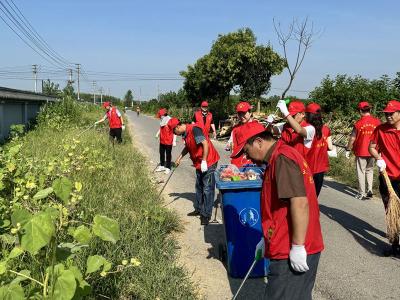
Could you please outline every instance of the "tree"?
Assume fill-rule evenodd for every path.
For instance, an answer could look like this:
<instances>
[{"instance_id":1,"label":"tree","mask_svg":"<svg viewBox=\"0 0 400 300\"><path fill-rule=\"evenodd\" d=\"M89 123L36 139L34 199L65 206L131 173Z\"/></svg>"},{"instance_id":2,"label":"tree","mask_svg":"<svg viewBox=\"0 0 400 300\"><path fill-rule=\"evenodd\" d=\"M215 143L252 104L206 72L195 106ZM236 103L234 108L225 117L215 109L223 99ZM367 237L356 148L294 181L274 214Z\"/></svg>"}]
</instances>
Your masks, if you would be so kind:
<instances>
[{"instance_id":1,"label":"tree","mask_svg":"<svg viewBox=\"0 0 400 300\"><path fill-rule=\"evenodd\" d=\"M129 89L125 95L124 98L124 106L126 107L130 107L132 106L133 98L133 94L131 90Z\"/></svg>"},{"instance_id":2,"label":"tree","mask_svg":"<svg viewBox=\"0 0 400 300\"><path fill-rule=\"evenodd\" d=\"M68 97L75 98L75 95L74 88L71 82L68 81L67 85L65 87L62 92L63 93L63 97Z\"/></svg>"},{"instance_id":3,"label":"tree","mask_svg":"<svg viewBox=\"0 0 400 300\"><path fill-rule=\"evenodd\" d=\"M278 38L279 44L282 46L286 63L286 67L289 73L289 81L288 85L282 94L281 98L283 99L290 88L295 78L296 74L301 66L304 60L306 54L309 49L314 41L314 38L317 34L314 30L312 22L309 28L308 17L304 21L300 22L295 18L290 25L287 33L284 33L281 28L281 23L276 23L274 18L273 21L274 27ZM295 63L291 66L288 59L288 49L290 41L296 41L296 48Z\"/></svg>"},{"instance_id":4,"label":"tree","mask_svg":"<svg viewBox=\"0 0 400 300\"><path fill-rule=\"evenodd\" d=\"M325 111L339 113L348 116L354 115L357 111L357 104L361 101L367 101L374 107L374 111L381 111L390 99L400 99L400 91L396 86L396 79L392 80L386 75L381 76L379 79L370 80L362 77L360 75L352 77L345 75L338 75L333 79L328 76L322 80L321 84L310 93L309 97L315 99L320 103Z\"/></svg>"},{"instance_id":5,"label":"tree","mask_svg":"<svg viewBox=\"0 0 400 300\"><path fill-rule=\"evenodd\" d=\"M258 97L267 92L270 86L270 79L272 75L280 74L285 66L285 60L275 53L270 45L265 46L261 45L257 46L255 34L248 27L225 35L219 35L217 40L213 44L209 53L198 59L194 65L189 65L186 71L182 71L181 74L185 79L183 87L187 95L194 105L199 104L202 99L216 99L219 103L218 107L223 107L222 103L229 98L230 92L234 89L245 97Z\"/></svg>"},{"instance_id":6,"label":"tree","mask_svg":"<svg viewBox=\"0 0 400 300\"><path fill-rule=\"evenodd\" d=\"M42 93L45 95L51 96L55 96L55 97L59 96L61 92L60 91L59 86L60 85L50 81L50 79L43 81L42 89Z\"/></svg>"}]
</instances>

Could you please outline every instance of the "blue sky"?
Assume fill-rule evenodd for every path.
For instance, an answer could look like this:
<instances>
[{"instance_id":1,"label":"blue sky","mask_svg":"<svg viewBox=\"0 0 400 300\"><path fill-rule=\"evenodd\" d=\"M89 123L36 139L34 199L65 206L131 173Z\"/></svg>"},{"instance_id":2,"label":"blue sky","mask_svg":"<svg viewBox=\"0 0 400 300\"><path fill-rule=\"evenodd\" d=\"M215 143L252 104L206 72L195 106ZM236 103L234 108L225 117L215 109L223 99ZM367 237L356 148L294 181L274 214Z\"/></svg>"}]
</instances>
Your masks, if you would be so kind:
<instances>
[{"instance_id":1,"label":"blue sky","mask_svg":"<svg viewBox=\"0 0 400 300\"><path fill-rule=\"evenodd\" d=\"M227 33L245 27L252 28L260 43L271 42L277 52L282 52L273 29L272 18L277 18L285 28L293 18L303 19L307 16L322 33L308 53L292 87L296 91L311 91L326 75L347 74L358 74L371 79L386 74L393 76L400 68L399 58L400 40L399 1L260 1L220 1L216 0L188 1L106 1L102 0L36 1L13 0L39 33L55 50L69 61L80 63L86 71L149 74L152 78L170 76L174 77L189 64L193 64L197 59L209 51L212 43L219 34ZM51 66L28 47L0 20L0 71L6 67L25 66L17 69L28 71L31 64ZM163 92L180 89L182 81L136 81L125 82L113 81L98 81L96 85L116 96L122 97L128 89L132 89L137 98L140 92L143 100L156 96L158 91ZM6 80L0 76L0 86L33 90L33 80ZM287 83L287 73L273 77L271 94L279 94ZM68 73L46 76L60 79L60 85L64 87ZM91 92L91 82L83 81L81 87L83 91ZM306 93L292 91L288 94L306 97ZM87 78L91 80L100 78L94 75Z\"/></svg>"}]
</instances>

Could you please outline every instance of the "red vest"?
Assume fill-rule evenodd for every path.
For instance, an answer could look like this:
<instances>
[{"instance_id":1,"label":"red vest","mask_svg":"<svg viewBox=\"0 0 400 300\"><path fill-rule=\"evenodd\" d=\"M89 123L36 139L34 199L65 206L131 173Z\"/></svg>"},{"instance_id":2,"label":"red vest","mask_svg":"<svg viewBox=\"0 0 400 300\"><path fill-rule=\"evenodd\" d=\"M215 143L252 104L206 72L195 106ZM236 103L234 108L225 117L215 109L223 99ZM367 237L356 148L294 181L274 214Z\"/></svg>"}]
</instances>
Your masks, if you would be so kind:
<instances>
[{"instance_id":1,"label":"red vest","mask_svg":"<svg viewBox=\"0 0 400 300\"><path fill-rule=\"evenodd\" d=\"M203 128L203 131L206 137L210 136L209 135L210 130L212 122L212 114L211 112L207 112L206 119L206 123L204 124L203 114L202 114L201 110L199 110L195 112L195 118L196 124L200 125L199 127Z\"/></svg>"},{"instance_id":2,"label":"red vest","mask_svg":"<svg viewBox=\"0 0 400 300\"><path fill-rule=\"evenodd\" d=\"M122 126L122 124L120 118L119 116L118 118L117 111L116 107L111 107L111 109L110 110L106 112L109 123L109 127L112 128L121 128Z\"/></svg>"},{"instance_id":3,"label":"red vest","mask_svg":"<svg viewBox=\"0 0 400 300\"><path fill-rule=\"evenodd\" d=\"M173 143L173 132L168 125L169 120L165 126L160 126L160 144L167 145L172 145Z\"/></svg>"},{"instance_id":4,"label":"red vest","mask_svg":"<svg viewBox=\"0 0 400 300\"><path fill-rule=\"evenodd\" d=\"M327 139L331 134L330 130L327 126L323 125L322 130L322 137L319 139L315 136L313 140L312 145L310 149L307 154L306 160L313 174L329 171L329 159L327 151L328 151L328 146Z\"/></svg>"},{"instance_id":5,"label":"red vest","mask_svg":"<svg viewBox=\"0 0 400 300\"><path fill-rule=\"evenodd\" d=\"M265 256L271 259L288 259L292 240L292 234L290 210L290 200L282 200L278 199L275 172L275 161L279 155L283 155L295 162L303 173L304 181L309 208L309 221L305 241L305 248L308 255L317 253L322 251L324 247L323 242L321 228L319 219L320 213L312 174L306 162L302 156L290 146L286 145L281 141L278 141L270 159L269 164L265 172L261 196L261 205L262 227L266 248Z\"/></svg>"},{"instance_id":6,"label":"red vest","mask_svg":"<svg viewBox=\"0 0 400 300\"><path fill-rule=\"evenodd\" d=\"M250 158L249 160L243 152L240 156L236 157L231 159L231 164L233 164L240 168L241 167L244 165L249 164L254 164L254 163ZM241 128L243 124L238 124L234 126L232 132L232 153L236 152L238 143L236 133L241 130ZM254 122L258 122L256 121L251 121Z\"/></svg>"},{"instance_id":7,"label":"red vest","mask_svg":"<svg viewBox=\"0 0 400 300\"><path fill-rule=\"evenodd\" d=\"M186 135L184 139L186 147L188 150L191 159L195 168L200 170L201 162L202 161L203 149L202 145L197 145L195 139L193 132L193 127L198 127L202 129L199 125L195 124L186 124ZM205 137L208 143L209 148L209 152L206 160L209 167L217 163L220 157L218 153L214 147L208 136Z\"/></svg>"},{"instance_id":8,"label":"red vest","mask_svg":"<svg viewBox=\"0 0 400 300\"><path fill-rule=\"evenodd\" d=\"M304 144L304 137L294 131L288 123L286 123L283 128L281 136L282 141L296 149L299 153L303 155L303 157L306 157L306 155L309 150L309 148L305 147ZM306 121L303 121L300 125L303 127L305 127L309 125Z\"/></svg>"},{"instance_id":9,"label":"red vest","mask_svg":"<svg viewBox=\"0 0 400 300\"><path fill-rule=\"evenodd\" d=\"M372 134L371 139L376 145L376 150L380 153L386 164L386 171L391 180L400 180L400 130L398 130L389 124L385 122L384 124L378 125Z\"/></svg>"},{"instance_id":10,"label":"red vest","mask_svg":"<svg viewBox=\"0 0 400 300\"><path fill-rule=\"evenodd\" d=\"M380 120L372 116L364 116L356 122L354 126L356 130L356 137L353 146L354 155L361 157L369 157L371 156L368 150L371 136L376 127L381 124Z\"/></svg>"}]
</instances>

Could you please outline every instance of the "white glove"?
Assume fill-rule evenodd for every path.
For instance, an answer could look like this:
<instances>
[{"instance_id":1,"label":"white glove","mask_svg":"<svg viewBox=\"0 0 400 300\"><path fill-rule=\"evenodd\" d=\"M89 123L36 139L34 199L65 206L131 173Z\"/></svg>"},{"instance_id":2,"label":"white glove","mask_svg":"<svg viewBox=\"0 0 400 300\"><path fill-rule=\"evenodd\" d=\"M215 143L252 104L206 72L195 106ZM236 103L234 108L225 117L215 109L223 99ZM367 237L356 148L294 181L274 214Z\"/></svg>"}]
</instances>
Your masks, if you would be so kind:
<instances>
[{"instance_id":1,"label":"white glove","mask_svg":"<svg viewBox=\"0 0 400 300\"><path fill-rule=\"evenodd\" d=\"M270 116L269 114L266 120L267 122L271 124L272 123L273 123L275 119L275 115L274 114L270 114Z\"/></svg>"},{"instance_id":2,"label":"white glove","mask_svg":"<svg viewBox=\"0 0 400 300\"><path fill-rule=\"evenodd\" d=\"M208 169L207 162L204 160L202 160L201 163L201 172L203 172L203 173L207 171Z\"/></svg>"},{"instance_id":3,"label":"white glove","mask_svg":"<svg viewBox=\"0 0 400 300\"><path fill-rule=\"evenodd\" d=\"M254 257L255 260L259 260L263 258L265 254L265 243L264 238L263 236L256 246Z\"/></svg>"},{"instance_id":4,"label":"white glove","mask_svg":"<svg viewBox=\"0 0 400 300\"><path fill-rule=\"evenodd\" d=\"M125 130L125 125L122 125L122 130Z\"/></svg>"},{"instance_id":5,"label":"white glove","mask_svg":"<svg viewBox=\"0 0 400 300\"><path fill-rule=\"evenodd\" d=\"M337 157L337 151L335 147L331 150L328 150L327 153L328 153L328 157Z\"/></svg>"},{"instance_id":6,"label":"white glove","mask_svg":"<svg viewBox=\"0 0 400 300\"><path fill-rule=\"evenodd\" d=\"M350 153L352 152L347 150L345 154L345 156L348 160L350 157Z\"/></svg>"},{"instance_id":7,"label":"white glove","mask_svg":"<svg viewBox=\"0 0 400 300\"><path fill-rule=\"evenodd\" d=\"M94 123L95 126L101 122L97 121Z\"/></svg>"},{"instance_id":8,"label":"white glove","mask_svg":"<svg viewBox=\"0 0 400 300\"><path fill-rule=\"evenodd\" d=\"M301 272L305 272L309 270L309 268L307 264L307 254L304 245L295 245L293 244L290 251L289 256L291 267L292 267L294 271Z\"/></svg>"},{"instance_id":9,"label":"white glove","mask_svg":"<svg viewBox=\"0 0 400 300\"><path fill-rule=\"evenodd\" d=\"M386 164L384 160L382 159L378 159L376 162L377 167L379 168L379 172L383 172L386 168Z\"/></svg>"},{"instance_id":10,"label":"white glove","mask_svg":"<svg viewBox=\"0 0 400 300\"><path fill-rule=\"evenodd\" d=\"M284 117L287 117L289 114L285 100L279 100L276 107L277 108L279 109Z\"/></svg>"}]
</instances>

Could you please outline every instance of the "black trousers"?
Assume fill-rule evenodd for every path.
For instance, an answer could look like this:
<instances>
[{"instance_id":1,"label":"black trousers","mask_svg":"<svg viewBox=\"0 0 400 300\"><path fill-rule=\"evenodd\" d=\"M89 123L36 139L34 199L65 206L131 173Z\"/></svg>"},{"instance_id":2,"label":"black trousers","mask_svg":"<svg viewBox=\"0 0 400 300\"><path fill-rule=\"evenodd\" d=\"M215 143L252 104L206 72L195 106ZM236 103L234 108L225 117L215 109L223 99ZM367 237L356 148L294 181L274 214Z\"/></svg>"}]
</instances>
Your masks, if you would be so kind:
<instances>
[{"instance_id":1,"label":"black trousers","mask_svg":"<svg viewBox=\"0 0 400 300\"><path fill-rule=\"evenodd\" d=\"M162 144L160 143L159 149L160 157L160 165L165 167L169 169L171 169L171 159L172 145L168 145Z\"/></svg>"},{"instance_id":2,"label":"black trousers","mask_svg":"<svg viewBox=\"0 0 400 300\"><path fill-rule=\"evenodd\" d=\"M313 178L316 190L317 197L318 197L322 188L324 177L325 172L320 172L322 173L317 173L313 175Z\"/></svg>"},{"instance_id":3,"label":"black trousers","mask_svg":"<svg viewBox=\"0 0 400 300\"><path fill-rule=\"evenodd\" d=\"M110 135L110 139L113 140L116 138L118 143L122 143L122 128L110 128L109 135Z\"/></svg>"},{"instance_id":4,"label":"black trousers","mask_svg":"<svg viewBox=\"0 0 400 300\"><path fill-rule=\"evenodd\" d=\"M381 195L382 201L384 205L386 212L388 204L389 200L389 194L387 186L384 177L380 173L379 178L379 191ZM396 192L397 196L400 197L400 180L391 180L391 183L395 192ZM396 240L392 242L392 247L394 247L400 251L399 246L399 241L397 238Z\"/></svg>"},{"instance_id":5,"label":"black trousers","mask_svg":"<svg viewBox=\"0 0 400 300\"><path fill-rule=\"evenodd\" d=\"M266 287L264 300L312 300L312 292L316 277L318 265L320 257L320 253L307 255L307 262L309 269L307 272L300 273L292 270L289 259L275 260L270 260L270 266L269 264L270 271L268 275L268 283Z\"/></svg>"}]
</instances>

